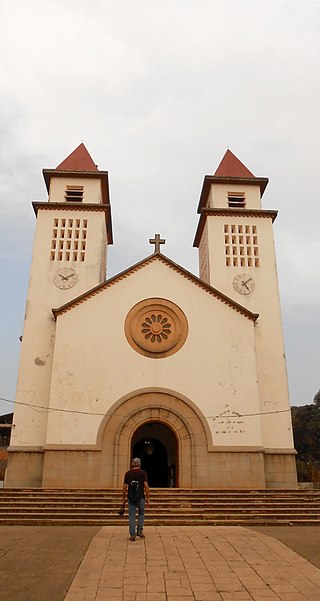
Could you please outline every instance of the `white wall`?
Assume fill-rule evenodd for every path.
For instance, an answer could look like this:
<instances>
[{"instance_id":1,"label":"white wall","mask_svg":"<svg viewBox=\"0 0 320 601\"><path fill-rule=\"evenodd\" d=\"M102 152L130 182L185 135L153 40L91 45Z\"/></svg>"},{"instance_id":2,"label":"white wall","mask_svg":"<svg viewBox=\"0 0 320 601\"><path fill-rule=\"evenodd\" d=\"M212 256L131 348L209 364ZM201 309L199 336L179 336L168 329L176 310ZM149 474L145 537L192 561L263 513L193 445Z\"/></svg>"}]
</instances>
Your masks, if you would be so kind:
<instances>
[{"instance_id":1,"label":"white wall","mask_svg":"<svg viewBox=\"0 0 320 601\"><path fill-rule=\"evenodd\" d=\"M170 390L186 396L194 402L208 419L215 445L262 445L259 417L254 417L230 420L230 411L241 413L259 413L253 322L238 312L198 287L160 261L155 261L58 317L49 406L70 411L87 411L89 415L54 411L49 414L47 444L95 444L97 432L103 416L113 404L127 394L136 390L158 387ZM184 346L175 354L165 358L157 359L145 357L134 351L127 341L124 332L124 321L131 307L141 300L151 297L161 297L173 301L185 312L189 325L189 334ZM211 419L221 414L221 418Z\"/></svg>"}]
</instances>

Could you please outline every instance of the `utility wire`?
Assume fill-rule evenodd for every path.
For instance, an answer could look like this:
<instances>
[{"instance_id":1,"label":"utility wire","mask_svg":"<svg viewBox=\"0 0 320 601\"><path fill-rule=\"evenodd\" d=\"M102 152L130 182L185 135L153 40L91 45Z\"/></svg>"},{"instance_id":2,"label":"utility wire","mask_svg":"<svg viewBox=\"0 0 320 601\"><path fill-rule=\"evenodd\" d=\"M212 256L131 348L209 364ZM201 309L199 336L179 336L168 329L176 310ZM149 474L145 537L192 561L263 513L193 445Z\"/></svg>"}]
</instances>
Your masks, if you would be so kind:
<instances>
[{"instance_id":1,"label":"utility wire","mask_svg":"<svg viewBox=\"0 0 320 601\"><path fill-rule=\"evenodd\" d=\"M36 411L39 410L44 410L48 412L59 412L86 415L101 416L105 416L105 413L101 413L75 410L42 406L40 405L34 405L30 403L25 402L21 402L15 401L0 397L0 400L6 402L26 406ZM270 415L291 412L290 407L289 409L277 410L261 412L244 414L237 413L228 415L222 414L217 415L213 416L203 416L207 419L215 420L221 417L226 417L229 419L234 419L246 417L253 417L265 415ZM126 414L120 417L126 417Z\"/></svg>"}]
</instances>

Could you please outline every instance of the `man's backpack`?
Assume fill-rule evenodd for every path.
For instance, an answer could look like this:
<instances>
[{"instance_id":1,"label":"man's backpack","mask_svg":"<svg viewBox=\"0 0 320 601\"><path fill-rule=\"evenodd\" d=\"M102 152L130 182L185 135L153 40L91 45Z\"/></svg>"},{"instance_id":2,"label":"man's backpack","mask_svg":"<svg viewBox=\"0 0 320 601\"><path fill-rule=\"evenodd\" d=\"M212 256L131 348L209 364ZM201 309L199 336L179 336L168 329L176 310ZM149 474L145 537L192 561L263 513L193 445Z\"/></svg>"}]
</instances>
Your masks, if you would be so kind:
<instances>
[{"instance_id":1,"label":"man's backpack","mask_svg":"<svg viewBox=\"0 0 320 601\"><path fill-rule=\"evenodd\" d=\"M132 480L129 485L128 488L128 499L133 503L138 503L141 499L143 495L140 484L138 480Z\"/></svg>"}]
</instances>

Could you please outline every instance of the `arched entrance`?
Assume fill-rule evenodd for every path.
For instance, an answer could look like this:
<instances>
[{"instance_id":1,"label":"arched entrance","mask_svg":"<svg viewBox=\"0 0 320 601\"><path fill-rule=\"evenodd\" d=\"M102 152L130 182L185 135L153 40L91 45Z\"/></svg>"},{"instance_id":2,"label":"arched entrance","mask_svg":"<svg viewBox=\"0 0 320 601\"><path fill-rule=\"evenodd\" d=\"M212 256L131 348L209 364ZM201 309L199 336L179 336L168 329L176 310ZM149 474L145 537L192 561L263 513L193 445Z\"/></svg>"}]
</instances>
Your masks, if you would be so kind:
<instances>
[{"instance_id":1,"label":"arched entrance","mask_svg":"<svg viewBox=\"0 0 320 601\"><path fill-rule=\"evenodd\" d=\"M101 446L100 472L99 481L101 486L122 487L124 473L129 469L134 445L144 438L150 437L159 440L165 447L168 454L167 461L168 466L174 464L176 468L174 486L183 488L196 487L207 487L209 479L209 466L208 461L209 453L213 448L210 430L207 422L197 407L189 400L171 392L158 389L138 391L119 400L109 411L101 423L96 443ZM168 440L173 441L173 448L177 450L171 456L168 450ZM158 433L151 436L148 427L151 422ZM164 439L160 435L160 426L164 426L166 435Z\"/></svg>"},{"instance_id":2,"label":"arched entrance","mask_svg":"<svg viewBox=\"0 0 320 601\"><path fill-rule=\"evenodd\" d=\"M132 457L140 457L142 467L147 473L150 487L172 487L176 486L177 447L177 440L172 430L166 425L160 422L154 421L150 421L140 426L133 434L131 445L131 451Z\"/></svg>"}]
</instances>

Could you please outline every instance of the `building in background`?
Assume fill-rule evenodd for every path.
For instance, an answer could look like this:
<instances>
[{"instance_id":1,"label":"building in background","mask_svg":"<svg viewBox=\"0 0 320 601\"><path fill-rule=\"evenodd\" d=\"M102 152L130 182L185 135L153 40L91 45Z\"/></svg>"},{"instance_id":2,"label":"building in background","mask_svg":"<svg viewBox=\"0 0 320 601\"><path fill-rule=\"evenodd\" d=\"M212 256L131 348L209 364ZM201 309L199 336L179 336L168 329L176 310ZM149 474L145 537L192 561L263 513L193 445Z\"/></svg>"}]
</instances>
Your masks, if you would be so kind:
<instances>
[{"instance_id":1,"label":"building in background","mask_svg":"<svg viewBox=\"0 0 320 601\"><path fill-rule=\"evenodd\" d=\"M23 336L13 429L6 480L6 486L78 487L119 487L132 456L140 456L152 487L276 488L296 487L296 474L273 235L273 223L277 211L263 209L260 202L269 180L254 176L228 149L214 175L205 177L198 207L199 221L194 243L199 249L200 277L195 276L163 254L164 241L158 234L150 241L154 246L152 254L113 278L106 280L107 250L112 241L112 226L107 172L98 168L82 144L55 169L45 169L43 173L48 193L47 202L33 202L37 223Z\"/></svg>"}]
</instances>

